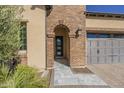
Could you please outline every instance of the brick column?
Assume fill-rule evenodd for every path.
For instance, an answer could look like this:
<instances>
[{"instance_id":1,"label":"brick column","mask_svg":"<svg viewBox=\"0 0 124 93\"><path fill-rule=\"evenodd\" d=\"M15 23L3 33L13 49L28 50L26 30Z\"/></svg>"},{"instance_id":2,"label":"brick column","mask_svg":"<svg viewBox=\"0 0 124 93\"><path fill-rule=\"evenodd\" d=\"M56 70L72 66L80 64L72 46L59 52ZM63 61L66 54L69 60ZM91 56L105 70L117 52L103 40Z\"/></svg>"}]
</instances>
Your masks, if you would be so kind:
<instances>
[{"instance_id":1,"label":"brick column","mask_svg":"<svg viewBox=\"0 0 124 93\"><path fill-rule=\"evenodd\" d=\"M48 34L47 37L47 69L52 69L54 64L54 39L55 35L53 34Z\"/></svg>"},{"instance_id":2,"label":"brick column","mask_svg":"<svg viewBox=\"0 0 124 93\"><path fill-rule=\"evenodd\" d=\"M85 65L85 61L84 54L85 53L84 50L84 43L83 45L84 40L83 42L84 39L82 35L80 35L77 37L73 35L69 35L70 39L70 67L73 68L80 68L84 66Z\"/></svg>"}]
</instances>

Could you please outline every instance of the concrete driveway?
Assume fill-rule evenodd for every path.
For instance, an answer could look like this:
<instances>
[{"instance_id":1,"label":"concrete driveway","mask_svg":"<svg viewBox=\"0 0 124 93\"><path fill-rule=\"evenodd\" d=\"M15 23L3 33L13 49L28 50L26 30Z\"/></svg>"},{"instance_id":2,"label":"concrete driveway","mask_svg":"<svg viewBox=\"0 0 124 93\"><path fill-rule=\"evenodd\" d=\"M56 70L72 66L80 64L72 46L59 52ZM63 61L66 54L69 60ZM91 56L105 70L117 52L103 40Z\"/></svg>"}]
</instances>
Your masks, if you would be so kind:
<instances>
[{"instance_id":1,"label":"concrete driveway","mask_svg":"<svg viewBox=\"0 0 124 93\"><path fill-rule=\"evenodd\" d=\"M97 75L101 78L111 87L117 88L121 88L124 87L124 64L91 64L93 65L88 65L88 68Z\"/></svg>"}]
</instances>

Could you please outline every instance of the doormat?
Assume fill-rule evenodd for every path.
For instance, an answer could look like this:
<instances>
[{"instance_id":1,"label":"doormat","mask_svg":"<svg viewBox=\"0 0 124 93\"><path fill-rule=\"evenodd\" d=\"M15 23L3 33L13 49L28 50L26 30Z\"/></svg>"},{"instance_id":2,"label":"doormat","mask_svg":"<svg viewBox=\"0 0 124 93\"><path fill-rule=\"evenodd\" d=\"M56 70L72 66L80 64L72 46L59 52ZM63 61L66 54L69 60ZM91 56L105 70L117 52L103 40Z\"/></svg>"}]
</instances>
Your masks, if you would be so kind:
<instances>
[{"instance_id":1,"label":"doormat","mask_svg":"<svg viewBox=\"0 0 124 93\"><path fill-rule=\"evenodd\" d=\"M95 74L93 72L86 67L84 68L71 68L71 71L75 74L83 73L86 74L84 73L89 74Z\"/></svg>"}]
</instances>

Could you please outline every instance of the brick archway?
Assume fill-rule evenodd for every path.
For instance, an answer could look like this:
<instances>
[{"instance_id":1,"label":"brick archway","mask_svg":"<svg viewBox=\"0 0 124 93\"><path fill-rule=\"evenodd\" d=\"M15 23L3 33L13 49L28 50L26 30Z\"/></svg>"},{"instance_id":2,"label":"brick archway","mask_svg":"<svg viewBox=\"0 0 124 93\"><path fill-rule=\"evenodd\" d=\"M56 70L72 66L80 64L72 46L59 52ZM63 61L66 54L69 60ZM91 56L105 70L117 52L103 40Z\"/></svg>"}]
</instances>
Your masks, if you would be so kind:
<instances>
[{"instance_id":1,"label":"brick archway","mask_svg":"<svg viewBox=\"0 0 124 93\"><path fill-rule=\"evenodd\" d=\"M85 65L85 39L86 35L85 26L85 16L83 12L83 7L81 6L53 6L53 8L50 15L47 18L47 33L46 31L47 35L47 68L53 68L54 60L55 51L54 50L54 40L56 35L55 32L54 33L56 27L62 25L62 26L66 26L69 29L68 36L70 42L69 43L70 47L69 48L69 56L70 66L73 67L81 67ZM81 32L79 36L77 38L76 33L76 32L79 28L79 27L81 28Z\"/></svg>"},{"instance_id":2,"label":"brick archway","mask_svg":"<svg viewBox=\"0 0 124 93\"><path fill-rule=\"evenodd\" d=\"M54 23L54 26L50 26L51 30L47 31L47 67L48 69L51 68L49 69L53 68L55 57L56 52L55 54L56 50L55 49L55 40L56 36L64 36L64 40L65 38L67 39L63 41L65 42L67 40L68 45L66 46L68 47L64 47L64 51L67 51L63 53L65 54L62 56L68 60L68 64L71 65L69 64L70 62L70 38L74 38L75 37L75 33L72 33L71 29L70 31L71 26L65 23L64 25L64 23L60 24L59 22L60 21L56 22L56 26ZM66 37L65 36L66 34Z\"/></svg>"},{"instance_id":3,"label":"brick archway","mask_svg":"<svg viewBox=\"0 0 124 93\"><path fill-rule=\"evenodd\" d=\"M58 25L57 25L54 30L55 35L54 42L55 40L54 45L54 54L55 60L57 58L63 58L67 60L68 63L66 64L71 65L69 64L70 56L70 44L69 33L70 31L68 27L62 24ZM62 43L58 46L57 47L57 42L56 42L58 37L58 40L60 37L60 41L62 38L62 42L59 43ZM57 55L57 53L61 53L59 56L59 57Z\"/></svg>"}]
</instances>

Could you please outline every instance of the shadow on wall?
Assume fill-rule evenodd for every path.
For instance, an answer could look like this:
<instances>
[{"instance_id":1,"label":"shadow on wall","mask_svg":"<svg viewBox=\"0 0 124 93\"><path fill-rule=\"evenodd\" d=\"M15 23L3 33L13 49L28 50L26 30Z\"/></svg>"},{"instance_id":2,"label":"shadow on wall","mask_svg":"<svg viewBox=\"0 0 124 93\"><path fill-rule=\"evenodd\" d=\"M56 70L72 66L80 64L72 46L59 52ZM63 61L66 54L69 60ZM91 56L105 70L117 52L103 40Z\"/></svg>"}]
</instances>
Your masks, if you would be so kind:
<instances>
[{"instance_id":1,"label":"shadow on wall","mask_svg":"<svg viewBox=\"0 0 124 93\"><path fill-rule=\"evenodd\" d=\"M32 5L31 9L34 10L36 8L37 8L41 9L46 10L46 15L49 16L53 8L52 5L44 5L46 6L42 5Z\"/></svg>"}]
</instances>

